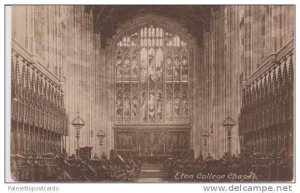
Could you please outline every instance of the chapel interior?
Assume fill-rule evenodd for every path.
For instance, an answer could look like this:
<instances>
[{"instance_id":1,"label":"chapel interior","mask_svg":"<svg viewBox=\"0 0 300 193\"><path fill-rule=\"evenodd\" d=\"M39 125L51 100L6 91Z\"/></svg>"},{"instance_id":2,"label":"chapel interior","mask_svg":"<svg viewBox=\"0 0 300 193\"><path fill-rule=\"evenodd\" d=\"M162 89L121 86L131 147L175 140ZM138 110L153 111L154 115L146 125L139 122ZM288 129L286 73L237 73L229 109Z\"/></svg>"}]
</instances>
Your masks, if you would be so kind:
<instances>
[{"instance_id":1,"label":"chapel interior","mask_svg":"<svg viewBox=\"0 0 300 193\"><path fill-rule=\"evenodd\" d=\"M288 5L104 5L15 5L11 7L11 64L7 64L11 70L11 121L10 136L11 170L12 178L17 181L125 181L140 182L141 178L153 182L157 180L176 181L176 171L200 171L204 168L217 172L216 168L226 173L225 167L235 171L249 171L255 173L259 181L289 181L293 179L294 139L294 76L295 6ZM250 162L242 165L244 158ZM64 170L66 175L56 174Z\"/></svg>"}]
</instances>

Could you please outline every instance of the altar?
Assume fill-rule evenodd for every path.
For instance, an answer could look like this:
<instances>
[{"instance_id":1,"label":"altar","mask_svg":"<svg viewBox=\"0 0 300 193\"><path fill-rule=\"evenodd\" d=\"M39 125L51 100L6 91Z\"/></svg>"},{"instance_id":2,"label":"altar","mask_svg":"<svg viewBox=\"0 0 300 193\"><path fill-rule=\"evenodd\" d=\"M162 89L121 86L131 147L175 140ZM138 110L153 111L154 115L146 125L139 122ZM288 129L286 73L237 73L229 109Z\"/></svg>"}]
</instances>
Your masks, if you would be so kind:
<instances>
[{"instance_id":1,"label":"altar","mask_svg":"<svg viewBox=\"0 0 300 193\"><path fill-rule=\"evenodd\" d=\"M114 145L116 151L122 154L133 154L146 161L149 162L161 161L177 155L181 154L190 150L190 129L186 127L177 128L173 128L143 127L132 127L130 128L115 128L114 131L115 136Z\"/></svg>"}]
</instances>

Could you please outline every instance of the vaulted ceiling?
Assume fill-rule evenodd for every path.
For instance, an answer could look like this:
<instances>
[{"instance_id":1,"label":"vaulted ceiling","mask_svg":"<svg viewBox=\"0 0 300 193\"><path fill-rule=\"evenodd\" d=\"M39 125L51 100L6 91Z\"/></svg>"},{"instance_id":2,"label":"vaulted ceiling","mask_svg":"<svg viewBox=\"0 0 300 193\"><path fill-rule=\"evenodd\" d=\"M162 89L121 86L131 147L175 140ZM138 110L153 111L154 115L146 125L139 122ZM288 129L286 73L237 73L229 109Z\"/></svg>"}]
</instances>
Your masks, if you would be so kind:
<instances>
[{"instance_id":1,"label":"vaulted ceiling","mask_svg":"<svg viewBox=\"0 0 300 193\"><path fill-rule=\"evenodd\" d=\"M95 25L95 31L101 33L101 39L102 47L106 47L106 40L110 38L115 34L117 29L119 25L126 21L134 18L135 16L143 14L152 13L173 19L183 24L187 29L190 34L194 36L198 42L199 46L203 45L202 44L202 36L203 32L209 25L209 19L210 13L214 6L202 5L181 5L183 6L175 5L112 5L89 5L85 7L87 12L92 11L94 19Z\"/></svg>"}]
</instances>

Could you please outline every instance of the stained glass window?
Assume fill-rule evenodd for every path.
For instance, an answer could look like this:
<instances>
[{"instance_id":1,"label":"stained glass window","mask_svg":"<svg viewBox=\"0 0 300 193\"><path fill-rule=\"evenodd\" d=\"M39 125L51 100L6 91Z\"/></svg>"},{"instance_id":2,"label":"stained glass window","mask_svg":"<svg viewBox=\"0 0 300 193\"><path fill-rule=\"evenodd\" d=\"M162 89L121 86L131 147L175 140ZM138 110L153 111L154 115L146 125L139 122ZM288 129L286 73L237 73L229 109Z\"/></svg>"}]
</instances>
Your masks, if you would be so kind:
<instances>
[{"instance_id":1,"label":"stained glass window","mask_svg":"<svg viewBox=\"0 0 300 193\"><path fill-rule=\"evenodd\" d=\"M189 117L188 77L188 68L189 62L187 44L177 35L166 31L162 28L150 25L142 28L140 30L122 37L117 44L115 59L115 124L142 123L147 123L151 124L156 123L160 124L167 123L189 123Z\"/></svg>"}]
</instances>

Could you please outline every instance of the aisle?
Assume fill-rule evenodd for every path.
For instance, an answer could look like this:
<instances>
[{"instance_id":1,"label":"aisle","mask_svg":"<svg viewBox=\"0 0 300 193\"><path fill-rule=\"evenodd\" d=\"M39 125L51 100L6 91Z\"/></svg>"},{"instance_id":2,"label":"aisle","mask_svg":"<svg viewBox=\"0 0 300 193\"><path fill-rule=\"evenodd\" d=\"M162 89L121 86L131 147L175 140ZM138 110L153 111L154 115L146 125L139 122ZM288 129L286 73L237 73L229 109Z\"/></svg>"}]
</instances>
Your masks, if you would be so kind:
<instances>
[{"instance_id":1,"label":"aisle","mask_svg":"<svg viewBox=\"0 0 300 193\"><path fill-rule=\"evenodd\" d=\"M142 166L141 170L140 177L137 181L138 182L151 183L164 182L165 173L164 172L161 164L146 164Z\"/></svg>"}]
</instances>

